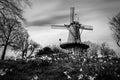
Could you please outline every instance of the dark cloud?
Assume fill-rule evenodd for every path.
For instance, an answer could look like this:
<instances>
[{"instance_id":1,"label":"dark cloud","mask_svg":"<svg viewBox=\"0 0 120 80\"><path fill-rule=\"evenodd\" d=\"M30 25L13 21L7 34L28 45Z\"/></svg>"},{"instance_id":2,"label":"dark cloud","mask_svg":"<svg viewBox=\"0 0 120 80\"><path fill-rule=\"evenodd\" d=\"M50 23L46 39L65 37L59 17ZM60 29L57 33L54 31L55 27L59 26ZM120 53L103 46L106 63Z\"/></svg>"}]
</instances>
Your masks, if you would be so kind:
<instances>
[{"instance_id":1,"label":"dark cloud","mask_svg":"<svg viewBox=\"0 0 120 80\"><path fill-rule=\"evenodd\" d=\"M109 17L109 13L110 14L112 13L113 15L115 11L116 12L118 9L118 7L120 7L118 4L120 3L120 0L50 0L52 1L44 0L45 1L41 0L37 0L36 4L37 3L40 3L38 4L45 3L43 4L50 2L59 1L61 5L58 5L54 10L54 11L53 10L49 11L48 10L48 14L46 14L47 12L47 11L44 12L43 10L43 14L47 15L48 15L50 16L48 18L44 19L40 20L42 19L35 20L31 22L28 22L29 26L42 26L60 23L67 21L69 22L69 14L66 14L66 13L62 15L60 13L59 15L60 10L61 12L64 11L68 11L71 6L72 6L76 7L76 11L79 15L81 17L89 15L90 16L89 14L94 14L95 12L95 16L97 14L101 15L102 13L102 15L106 14L106 17ZM40 13L36 13L38 14L33 16L36 17L41 16L41 14ZM54 15L49 15L50 12L51 13L54 12L56 12L56 14ZM77 12L78 11L80 12ZM57 14L58 13L58 16Z\"/></svg>"},{"instance_id":2,"label":"dark cloud","mask_svg":"<svg viewBox=\"0 0 120 80\"><path fill-rule=\"evenodd\" d=\"M120 2L120 0L100 0L103 2L116 2L114 1Z\"/></svg>"},{"instance_id":3,"label":"dark cloud","mask_svg":"<svg viewBox=\"0 0 120 80\"><path fill-rule=\"evenodd\" d=\"M49 18L41 20L37 20L30 22L28 22L28 25L31 26L44 26L48 25L55 24L66 21L67 20L69 20L69 14L64 15L52 16Z\"/></svg>"}]
</instances>

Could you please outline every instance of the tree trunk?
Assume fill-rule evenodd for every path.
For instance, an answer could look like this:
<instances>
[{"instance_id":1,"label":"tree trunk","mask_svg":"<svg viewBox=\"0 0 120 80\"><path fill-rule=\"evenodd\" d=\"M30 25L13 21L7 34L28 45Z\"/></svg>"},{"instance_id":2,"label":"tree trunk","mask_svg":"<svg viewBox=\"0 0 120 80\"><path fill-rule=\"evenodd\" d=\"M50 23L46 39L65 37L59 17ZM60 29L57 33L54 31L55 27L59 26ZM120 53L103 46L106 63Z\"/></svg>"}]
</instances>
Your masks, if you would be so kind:
<instances>
[{"instance_id":1,"label":"tree trunk","mask_svg":"<svg viewBox=\"0 0 120 80\"><path fill-rule=\"evenodd\" d=\"M24 59L25 51L22 51L22 61Z\"/></svg>"},{"instance_id":2,"label":"tree trunk","mask_svg":"<svg viewBox=\"0 0 120 80\"><path fill-rule=\"evenodd\" d=\"M30 58L34 51L34 49L33 49L30 54L29 54L27 58Z\"/></svg>"},{"instance_id":3,"label":"tree trunk","mask_svg":"<svg viewBox=\"0 0 120 80\"><path fill-rule=\"evenodd\" d=\"M1 60L4 60L7 48L7 45L5 45L3 51L1 58Z\"/></svg>"}]
</instances>

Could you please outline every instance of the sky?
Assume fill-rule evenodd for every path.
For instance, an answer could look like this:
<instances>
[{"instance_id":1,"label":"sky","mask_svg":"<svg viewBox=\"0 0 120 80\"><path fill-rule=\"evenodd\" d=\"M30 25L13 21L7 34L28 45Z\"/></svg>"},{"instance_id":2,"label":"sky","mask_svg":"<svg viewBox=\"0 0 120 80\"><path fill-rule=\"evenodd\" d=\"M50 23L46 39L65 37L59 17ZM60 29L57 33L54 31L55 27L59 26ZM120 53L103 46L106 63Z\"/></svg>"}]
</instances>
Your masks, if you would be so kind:
<instances>
[{"instance_id":1,"label":"sky","mask_svg":"<svg viewBox=\"0 0 120 80\"><path fill-rule=\"evenodd\" d=\"M43 46L52 45L59 45L59 38L63 39L62 40L61 43L67 42L68 34L68 30L66 29L53 29L52 30L51 25L56 24L64 25L65 24L69 24L70 22L70 7L75 7L75 13L78 15L74 18L77 20L79 20L80 23L84 25L89 25L93 26L93 31L87 31L84 30L81 37L83 42L85 41L89 41L97 43L100 43L105 42L110 45L111 48L115 49L115 51L119 52L119 49L115 43L114 39L112 37L112 31L110 30L110 26L109 24L110 18L117 14L120 10L120 0L32 0L31 3L32 4L30 8L25 9L25 10L24 14L23 14L27 21L26 30L27 28L29 35L30 33L30 38L39 43Z\"/></svg>"}]
</instances>

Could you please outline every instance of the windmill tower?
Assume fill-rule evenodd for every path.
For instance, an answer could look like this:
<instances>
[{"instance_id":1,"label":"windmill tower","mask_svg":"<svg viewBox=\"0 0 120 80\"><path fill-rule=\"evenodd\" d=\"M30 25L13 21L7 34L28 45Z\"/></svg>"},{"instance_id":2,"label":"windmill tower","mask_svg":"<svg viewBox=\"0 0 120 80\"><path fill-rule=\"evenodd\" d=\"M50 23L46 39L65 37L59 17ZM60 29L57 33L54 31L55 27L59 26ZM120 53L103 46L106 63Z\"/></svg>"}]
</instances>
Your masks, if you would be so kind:
<instances>
[{"instance_id":1,"label":"windmill tower","mask_svg":"<svg viewBox=\"0 0 120 80\"><path fill-rule=\"evenodd\" d=\"M74 19L75 13L74 15L75 11L75 9L76 8L72 7L70 9L70 24L68 25L52 25L52 28L58 29L59 28L65 27L69 30L68 41L66 43L62 43L60 46L61 48L66 49L72 50L73 54L74 53L78 52L78 50L83 50L88 48L89 46L82 43L81 40L81 35L83 30L93 30L93 27L88 25L83 25L76 21Z\"/></svg>"},{"instance_id":2,"label":"windmill tower","mask_svg":"<svg viewBox=\"0 0 120 80\"><path fill-rule=\"evenodd\" d=\"M70 10L70 25L67 27L69 27L68 31L69 29L68 42L71 43L80 43L81 41L79 28L80 28L78 24L77 26L77 22L74 21L74 7L71 7Z\"/></svg>"}]
</instances>

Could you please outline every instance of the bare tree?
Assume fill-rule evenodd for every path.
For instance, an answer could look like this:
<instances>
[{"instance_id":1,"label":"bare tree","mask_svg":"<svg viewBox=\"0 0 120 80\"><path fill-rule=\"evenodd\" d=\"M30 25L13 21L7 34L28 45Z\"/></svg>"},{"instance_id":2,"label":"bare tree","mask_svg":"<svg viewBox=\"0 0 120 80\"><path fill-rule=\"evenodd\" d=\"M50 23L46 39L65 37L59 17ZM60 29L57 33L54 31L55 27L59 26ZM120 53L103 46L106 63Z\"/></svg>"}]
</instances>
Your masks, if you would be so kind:
<instances>
[{"instance_id":1,"label":"bare tree","mask_svg":"<svg viewBox=\"0 0 120 80\"><path fill-rule=\"evenodd\" d=\"M40 45L39 44L31 40L29 40L29 35L27 31L28 30L23 29L25 30L22 30L22 32L19 36L19 38L16 42L16 43L12 48L12 50L19 52L20 52L20 54L23 60L24 59L32 57L31 56L38 47L39 49ZM28 53L29 53L29 54L28 55Z\"/></svg>"},{"instance_id":2,"label":"bare tree","mask_svg":"<svg viewBox=\"0 0 120 80\"><path fill-rule=\"evenodd\" d=\"M97 53L99 49L99 45L95 43L93 43L89 41L85 41L84 43L88 45L89 45L90 49L89 47L86 54L88 58L89 56L89 58L92 57L98 57L98 54Z\"/></svg>"},{"instance_id":3,"label":"bare tree","mask_svg":"<svg viewBox=\"0 0 120 80\"><path fill-rule=\"evenodd\" d=\"M31 51L29 55L28 54L28 58L31 57L34 52L37 48L40 48L40 45L34 41L32 40L30 40L29 50Z\"/></svg>"},{"instance_id":4,"label":"bare tree","mask_svg":"<svg viewBox=\"0 0 120 80\"><path fill-rule=\"evenodd\" d=\"M15 41L17 36L16 35L20 34L18 27L21 27L21 23L18 21L23 20L21 21L25 20L22 15L24 7L23 9L23 6L27 4L28 6L29 2L28 0L0 0L0 45L3 46L4 46L3 51L1 58L3 60L5 56L6 51L8 46L13 45L12 43L14 43L14 39Z\"/></svg>"},{"instance_id":5,"label":"bare tree","mask_svg":"<svg viewBox=\"0 0 120 80\"><path fill-rule=\"evenodd\" d=\"M3 48L3 52L1 58L3 61L6 53L6 51L8 46L11 46L15 44L15 42L19 35L20 34L21 24L18 20L14 19L9 19L5 18L7 19L1 17L0 20L0 46L4 47Z\"/></svg>"},{"instance_id":6,"label":"bare tree","mask_svg":"<svg viewBox=\"0 0 120 80\"><path fill-rule=\"evenodd\" d=\"M28 5L29 5L29 1L27 0L0 0L0 16L1 16L5 18L18 18L24 20L23 15L22 17L23 8L24 10L23 6L27 4Z\"/></svg>"},{"instance_id":7,"label":"bare tree","mask_svg":"<svg viewBox=\"0 0 120 80\"><path fill-rule=\"evenodd\" d=\"M118 46L120 47L120 13L118 13L118 14L111 18L109 23L110 23L111 26L110 27L113 32L113 36Z\"/></svg>"},{"instance_id":8,"label":"bare tree","mask_svg":"<svg viewBox=\"0 0 120 80\"><path fill-rule=\"evenodd\" d=\"M109 47L106 43L102 43L100 46L101 52L102 55L106 57L108 56L115 57L117 56L114 50Z\"/></svg>"},{"instance_id":9,"label":"bare tree","mask_svg":"<svg viewBox=\"0 0 120 80\"><path fill-rule=\"evenodd\" d=\"M29 46L29 42L28 37L29 39L29 35L27 31L27 29L26 31L23 27L22 31L18 37L20 38L17 38L16 43L16 44L12 46L12 50L18 51L21 52L21 56L23 60L25 57L26 57Z\"/></svg>"},{"instance_id":10,"label":"bare tree","mask_svg":"<svg viewBox=\"0 0 120 80\"><path fill-rule=\"evenodd\" d=\"M90 48L88 50L86 55L88 55L86 56L90 58L91 57L97 57L95 58L100 57L108 57L106 56L116 57L117 56L114 50L110 48L108 44L104 42L104 43L99 44L93 43L89 41L85 41L87 42L83 42L88 45L89 45Z\"/></svg>"}]
</instances>

